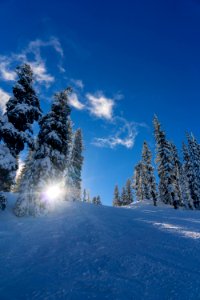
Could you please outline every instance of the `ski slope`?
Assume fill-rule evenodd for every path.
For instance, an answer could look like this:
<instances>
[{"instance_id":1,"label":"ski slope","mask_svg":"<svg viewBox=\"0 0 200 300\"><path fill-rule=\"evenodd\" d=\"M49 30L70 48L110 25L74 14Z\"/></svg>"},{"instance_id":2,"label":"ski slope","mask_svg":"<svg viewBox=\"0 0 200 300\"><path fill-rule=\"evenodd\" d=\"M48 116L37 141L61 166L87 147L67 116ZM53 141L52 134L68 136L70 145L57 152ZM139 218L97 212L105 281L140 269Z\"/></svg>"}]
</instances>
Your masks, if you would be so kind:
<instances>
[{"instance_id":1,"label":"ski slope","mask_svg":"<svg viewBox=\"0 0 200 300\"><path fill-rule=\"evenodd\" d=\"M56 211L46 216L39 217L16 218L11 212L11 208L4 212L0 212L0 300L29 300L33 299L42 300L66 299L71 300L100 299L118 300L125 299L150 299L154 300L185 299L200 299L200 212L194 211L175 210L166 206L154 207L149 203L137 204L128 209L123 208L99 207L91 204L76 202L62 202Z\"/></svg>"}]
</instances>

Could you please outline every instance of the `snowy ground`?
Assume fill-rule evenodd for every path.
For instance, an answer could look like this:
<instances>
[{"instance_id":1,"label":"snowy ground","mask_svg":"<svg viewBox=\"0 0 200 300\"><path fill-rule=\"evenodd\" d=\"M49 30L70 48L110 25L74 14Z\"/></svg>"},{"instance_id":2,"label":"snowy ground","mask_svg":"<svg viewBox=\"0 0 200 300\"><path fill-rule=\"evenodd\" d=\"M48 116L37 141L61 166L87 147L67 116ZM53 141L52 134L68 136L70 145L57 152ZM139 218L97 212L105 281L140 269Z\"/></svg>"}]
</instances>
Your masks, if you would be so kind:
<instances>
[{"instance_id":1,"label":"snowy ground","mask_svg":"<svg viewBox=\"0 0 200 300\"><path fill-rule=\"evenodd\" d=\"M47 216L36 218L17 218L8 210L0 213L0 300L12 300L35 299L42 300L65 299L69 300L102 299L115 300L120 299L150 299L154 300L185 299L200 299L200 212L176 211L170 207L161 206L156 208L149 204L141 205L137 204L131 209L100 207L84 203L72 203L66 202L55 212Z\"/></svg>"}]
</instances>

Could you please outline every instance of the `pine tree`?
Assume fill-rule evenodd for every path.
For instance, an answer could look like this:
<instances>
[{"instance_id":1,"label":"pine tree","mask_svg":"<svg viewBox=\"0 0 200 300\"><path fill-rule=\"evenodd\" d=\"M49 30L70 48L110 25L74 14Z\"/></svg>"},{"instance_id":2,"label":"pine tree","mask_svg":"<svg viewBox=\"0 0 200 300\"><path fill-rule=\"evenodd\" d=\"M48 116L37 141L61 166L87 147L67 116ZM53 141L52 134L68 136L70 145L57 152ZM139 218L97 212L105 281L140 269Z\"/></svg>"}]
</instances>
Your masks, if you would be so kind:
<instances>
[{"instance_id":1,"label":"pine tree","mask_svg":"<svg viewBox=\"0 0 200 300\"><path fill-rule=\"evenodd\" d=\"M191 160L187 146L183 142L183 172L182 185L185 192L186 197L185 201L187 207L187 203L189 203L189 208L191 204L191 209L193 206L193 201L196 200L196 195L193 191L193 184L195 183L194 176L193 167L191 161Z\"/></svg>"},{"instance_id":2,"label":"pine tree","mask_svg":"<svg viewBox=\"0 0 200 300\"><path fill-rule=\"evenodd\" d=\"M192 168L191 172L193 173L192 178L193 176L192 191L192 197L194 206L196 209L200 209L200 157L199 146L196 139L191 135L187 135L188 143L188 147L190 159L191 167Z\"/></svg>"},{"instance_id":3,"label":"pine tree","mask_svg":"<svg viewBox=\"0 0 200 300\"><path fill-rule=\"evenodd\" d=\"M92 202L92 204L97 204L97 197L93 197Z\"/></svg>"},{"instance_id":4,"label":"pine tree","mask_svg":"<svg viewBox=\"0 0 200 300\"><path fill-rule=\"evenodd\" d=\"M47 185L51 185L57 183L61 184L66 165L66 158L69 154L69 149L70 147L67 134L68 132L67 121L70 115L71 110L69 104L68 96L72 89L69 88L56 94L55 95L55 100L52 105L51 111L44 116L39 122L40 128L36 145L35 150L30 163L30 166L27 171L28 175L24 177L22 184L24 187L23 192L20 193L15 208L15 213L17 216L26 215L36 215L48 210L49 200L45 198L44 191Z\"/></svg>"},{"instance_id":5,"label":"pine tree","mask_svg":"<svg viewBox=\"0 0 200 300\"><path fill-rule=\"evenodd\" d=\"M127 199L126 188L124 187L122 188L121 199L121 205L123 206L127 205Z\"/></svg>"},{"instance_id":6,"label":"pine tree","mask_svg":"<svg viewBox=\"0 0 200 300\"><path fill-rule=\"evenodd\" d=\"M114 191L113 206L121 206L121 202L119 190L118 185L116 185Z\"/></svg>"},{"instance_id":7,"label":"pine tree","mask_svg":"<svg viewBox=\"0 0 200 300\"><path fill-rule=\"evenodd\" d=\"M87 192L87 202L90 203L91 203L90 194L89 189Z\"/></svg>"},{"instance_id":8,"label":"pine tree","mask_svg":"<svg viewBox=\"0 0 200 300\"><path fill-rule=\"evenodd\" d=\"M158 118L155 116L153 121L154 125L156 144L157 156L156 160L158 167L158 174L160 179L159 186L159 192L160 198L165 204L169 204L174 205L175 208L177 208L179 199L178 197L176 185L176 180L174 172L174 165L172 151L171 144L167 141L166 136L163 130L161 130L161 125L159 122Z\"/></svg>"},{"instance_id":9,"label":"pine tree","mask_svg":"<svg viewBox=\"0 0 200 300\"><path fill-rule=\"evenodd\" d=\"M6 112L1 116L0 121L0 140L4 143L0 145L0 167L1 173L4 179L0 181L0 186L1 190L5 191L9 190L11 186L14 182L16 171L18 167L18 157L19 153L23 150L26 142L31 147L33 142L31 135L32 131L31 125L41 117L41 111L39 101L33 88L33 73L30 66L24 63L24 65L17 67L16 71L18 76L18 80L16 84L13 88L13 96L8 101L6 105Z\"/></svg>"},{"instance_id":10,"label":"pine tree","mask_svg":"<svg viewBox=\"0 0 200 300\"><path fill-rule=\"evenodd\" d=\"M146 142L144 142L142 152L142 160L141 164L142 170L141 172L143 188L144 192L144 198L148 200L153 200L154 205L156 206L157 200L156 182L154 173L154 169L152 165L152 154Z\"/></svg>"},{"instance_id":11,"label":"pine tree","mask_svg":"<svg viewBox=\"0 0 200 300\"><path fill-rule=\"evenodd\" d=\"M176 194L178 199L178 206L182 206L183 204L183 194L182 196L183 191L181 189L181 178L182 166L179 158L178 151L176 147L173 143L169 143L171 144L172 161L174 168L174 173L173 171L174 177L174 185L176 190Z\"/></svg>"},{"instance_id":12,"label":"pine tree","mask_svg":"<svg viewBox=\"0 0 200 300\"><path fill-rule=\"evenodd\" d=\"M99 195L98 195L96 199L96 205L102 205L101 199Z\"/></svg>"},{"instance_id":13,"label":"pine tree","mask_svg":"<svg viewBox=\"0 0 200 300\"><path fill-rule=\"evenodd\" d=\"M126 183L126 205L131 205L129 204L133 203L133 195L132 188L132 184L130 179L128 179Z\"/></svg>"},{"instance_id":14,"label":"pine tree","mask_svg":"<svg viewBox=\"0 0 200 300\"><path fill-rule=\"evenodd\" d=\"M74 200L80 200L81 198L81 183L82 179L81 178L81 174L83 162L83 155L82 157L83 148L82 133L81 129L78 129L75 133L73 146L72 150L71 161L71 172L70 176L72 180L73 191L73 195L72 196Z\"/></svg>"},{"instance_id":15,"label":"pine tree","mask_svg":"<svg viewBox=\"0 0 200 300\"><path fill-rule=\"evenodd\" d=\"M87 202L87 192L85 188L83 191L83 202Z\"/></svg>"},{"instance_id":16,"label":"pine tree","mask_svg":"<svg viewBox=\"0 0 200 300\"><path fill-rule=\"evenodd\" d=\"M137 201L141 201L145 199L144 185L143 178L143 166L142 162L140 162L135 166L134 173L134 180L133 187L135 190L136 191L136 195Z\"/></svg>"}]
</instances>

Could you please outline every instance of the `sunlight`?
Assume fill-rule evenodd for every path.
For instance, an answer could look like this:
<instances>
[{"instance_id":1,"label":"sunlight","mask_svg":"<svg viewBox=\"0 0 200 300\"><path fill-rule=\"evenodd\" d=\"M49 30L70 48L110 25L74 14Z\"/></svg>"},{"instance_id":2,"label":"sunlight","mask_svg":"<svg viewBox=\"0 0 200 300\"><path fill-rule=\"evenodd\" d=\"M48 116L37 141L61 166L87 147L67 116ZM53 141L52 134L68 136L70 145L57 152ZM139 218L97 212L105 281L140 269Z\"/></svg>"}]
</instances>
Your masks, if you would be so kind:
<instances>
[{"instance_id":1,"label":"sunlight","mask_svg":"<svg viewBox=\"0 0 200 300\"><path fill-rule=\"evenodd\" d=\"M56 184L54 185L48 186L45 191L45 195L48 200L53 201L57 200L58 199L64 195L64 191L60 184Z\"/></svg>"}]
</instances>

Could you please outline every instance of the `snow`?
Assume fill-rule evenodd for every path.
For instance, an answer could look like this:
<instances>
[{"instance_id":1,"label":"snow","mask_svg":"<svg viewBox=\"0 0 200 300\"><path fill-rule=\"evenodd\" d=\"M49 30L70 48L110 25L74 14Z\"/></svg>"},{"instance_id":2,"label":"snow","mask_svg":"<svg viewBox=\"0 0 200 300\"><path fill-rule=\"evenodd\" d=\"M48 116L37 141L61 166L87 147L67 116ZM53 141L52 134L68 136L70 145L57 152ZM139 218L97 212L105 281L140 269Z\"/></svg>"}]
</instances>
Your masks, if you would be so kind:
<instances>
[{"instance_id":1,"label":"snow","mask_svg":"<svg viewBox=\"0 0 200 300\"><path fill-rule=\"evenodd\" d=\"M101 300L140 299L165 300L174 299L179 300L200 299L200 211L175 210L171 207L162 205L155 207L149 202L136 203L125 209L100 206L79 202L61 202L57 210L48 215L36 218L32 217L17 218L12 213L12 205L15 196L11 195L9 210L0 213L0 296L1 300L29 299L46 300L61 299L74 300L97 299Z\"/></svg>"}]
</instances>

